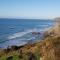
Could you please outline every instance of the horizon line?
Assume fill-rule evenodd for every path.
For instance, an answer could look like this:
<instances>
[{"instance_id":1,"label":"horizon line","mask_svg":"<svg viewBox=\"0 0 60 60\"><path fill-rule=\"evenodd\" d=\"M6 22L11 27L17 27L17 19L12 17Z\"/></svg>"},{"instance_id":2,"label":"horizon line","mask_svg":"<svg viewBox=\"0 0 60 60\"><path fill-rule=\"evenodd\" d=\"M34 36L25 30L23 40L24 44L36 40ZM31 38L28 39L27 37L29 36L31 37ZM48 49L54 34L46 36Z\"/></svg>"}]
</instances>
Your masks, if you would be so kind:
<instances>
[{"instance_id":1,"label":"horizon line","mask_svg":"<svg viewBox=\"0 0 60 60\"><path fill-rule=\"evenodd\" d=\"M53 18L6 18L8 17L4 18L6 17L1 18L0 16L0 19L55 19Z\"/></svg>"}]
</instances>

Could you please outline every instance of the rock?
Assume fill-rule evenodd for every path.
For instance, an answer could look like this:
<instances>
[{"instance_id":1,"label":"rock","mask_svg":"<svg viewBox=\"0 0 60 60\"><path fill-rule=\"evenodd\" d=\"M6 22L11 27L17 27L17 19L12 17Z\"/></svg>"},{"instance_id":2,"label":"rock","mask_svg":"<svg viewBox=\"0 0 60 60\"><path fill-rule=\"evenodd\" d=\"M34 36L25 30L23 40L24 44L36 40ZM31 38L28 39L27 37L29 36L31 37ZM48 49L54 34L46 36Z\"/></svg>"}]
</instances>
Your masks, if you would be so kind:
<instances>
[{"instance_id":1,"label":"rock","mask_svg":"<svg viewBox=\"0 0 60 60\"><path fill-rule=\"evenodd\" d=\"M11 46L11 50L18 50L18 46Z\"/></svg>"},{"instance_id":2,"label":"rock","mask_svg":"<svg viewBox=\"0 0 60 60\"><path fill-rule=\"evenodd\" d=\"M42 34L39 32L32 32L32 34L37 35L38 34Z\"/></svg>"}]
</instances>

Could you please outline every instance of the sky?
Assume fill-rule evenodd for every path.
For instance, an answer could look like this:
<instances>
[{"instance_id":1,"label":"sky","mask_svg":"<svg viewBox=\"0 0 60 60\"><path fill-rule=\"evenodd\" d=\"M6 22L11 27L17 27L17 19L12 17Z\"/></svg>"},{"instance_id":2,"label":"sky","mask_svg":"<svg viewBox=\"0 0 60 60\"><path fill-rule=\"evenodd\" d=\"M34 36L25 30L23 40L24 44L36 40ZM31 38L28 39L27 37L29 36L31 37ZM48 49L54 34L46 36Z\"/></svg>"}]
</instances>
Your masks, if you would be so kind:
<instances>
[{"instance_id":1,"label":"sky","mask_svg":"<svg viewBox=\"0 0 60 60\"><path fill-rule=\"evenodd\" d=\"M40 18L44 19L47 18L45 19L50 18L60 17L60 0L0 0L0 18Z\"/></svg>"}]
</instances>

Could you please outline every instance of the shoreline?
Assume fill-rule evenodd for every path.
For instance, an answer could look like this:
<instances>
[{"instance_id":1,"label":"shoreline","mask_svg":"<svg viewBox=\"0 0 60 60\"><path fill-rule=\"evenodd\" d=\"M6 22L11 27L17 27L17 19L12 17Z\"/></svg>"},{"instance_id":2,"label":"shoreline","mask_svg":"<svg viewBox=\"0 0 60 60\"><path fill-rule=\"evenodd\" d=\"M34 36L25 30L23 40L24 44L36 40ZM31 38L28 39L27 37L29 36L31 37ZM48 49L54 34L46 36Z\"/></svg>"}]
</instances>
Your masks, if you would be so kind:
<instances>
[{"instance_id":1,"label":"shoreline","mask_svg":"<svg viewBox=\"0 0 60 60\"><path fill-rule=\"evenodd\" d=\"M23 42L23 41L20 40L25 40L26 42L29 42L27 40L31 39L31 40L35 40L35 36L32 36L30 37L28 36L28 33L27 36L25 36L26 37L26 39L25 38L23 39L23 37L21 39L19 38L21 36L21 34L23 34L23 33L20 33L20 31L17 31L17 30L20 30L21 29L22 32L24 31L22 28L20 28L20 26L19 26L21 24L23 28L25 29L26 27L29 28L29 29L26 29L26 32L27 30L32 30L33 29L33 33L37 29L37 31L40 31L41 30L42 31L42 29L45 30L45 26L48 28L49 28L49 24L52 22L53 23L52 21L47 21L45 22L45 20L42 21L42 20L41 21L38 21L36 20L36 21L32 21L32 20L31 21L30 20L27 22L26 21L22 21L22 23L20 23L21 22L16 20L15 21L11 20L12 22L14 22L14 24L12 23L12 26L11 27L13 27L14 24L18 24L19 28L17 28L17 25L16 28L17 28L17 30L14 29L13 31L12 30L9 32L8 31L6 33L11 33L11 34L8 34L6 36L4 34L2 35L2 37L0 38L2 40L0 41L1 42L1 41L9 40L9 41L0 44L1 48L3 47L4 48L4 46L7 46L8 47L8 46L15 45L17 44L19 47L20 43L19 43L20 41ZM4 21L9 22L9 25L7 29L8 30L8 28L10 28L10 25L11 25L10 22L8 19L7 21L5 20ZM10 39L8 39L8 37L10 38L10 37L13 37L13 39L10 40ZM33 25L32 26L30 26L30 24L34 24L35 27L33 27ZM26 26L26 24L24 24L24 23L27 23L27 26ZM17 31L17 32L13 33L14 31ZM33 27L33 28L30 29L30 27ZM36 40L38 40L38 38L36 38ZM40 26L43 28L41 29ZM2 21L2 24L3 24L3 21ZM4 26L3 27L1 26L4 29ZM1 32L4 32L4 31L1 31ZM47 24L46 26L45 24ZM17 35L15 33L17 33ZM20 36L18 37L18 35ZM15 37L16 39L14 39ZM16 22L18 22L16 23ZM41 24L40 23L41 22ZM41 24L43 24L41 25ZM42 26L42 25L44 25ZM1 34L3 34L1 33ZM31 38L31 37L33 37ZM14 40L16 40L14 41ZM16 43L15 42L16 41ZM11 42L13 42L11 43ZM23 44L21 43L21 44ZM29 21L30 21L30 22ZM23 23L24 22L24 23ZM28 24L29 23L29 24ZM7 27L7 26L6 26ZM24 26L25 26L25 27ZM27 26L28 26L28 27ZM47 26L48 26L48 27ZM6 28L5 28L6 29ZM10 30L10 29L9 30ZM12 33L11 33L12 32ZM25 32L24 32L25 33ZM5 37L4 36L5 36ZM40 38L40 37L39 37ZM18 44L19 44L19 45Z\"/></svg>"},{"instance_id":2,"label":"shoreline","mask_svg":"<svg viewBox=\"0 0 60 60\"><path fill-rule=\"evenodd\" d=\"M39 35L39 37L42 33L43 34L42 38L36 39L33 41L33 39L29 41L25 44L19 45L20 46L16 45L13 45L5 47L1 48L0 49L5 49L9 48L9 49L13 46L13 47L17 47L24 46L30 44L34 44L38 42L39 42L45 38L44 34L45 35L46 32L47 35L47 31L44 32L44 33L38 32L30 32L34 35ZM9 41L8 39L7 41Z\"/></svg>"},{"instance_id":3,"label":"shoreline","mask_svg":"<svg viewBox=\"0 0 60 60\"><path fill-rule=\"evenodd\" d=\"M11 48L3 49L2 50L0 49L0 56L1 58L5 56L6 58L8 58L12 56L14 58L15 55L17 55L19 59L19 56L22 56L22 58L24 60L24 59L26 56L30 56L30 53L36 56L39 56L40 57L39 59L43 58L42 59L46 59L46 58L49 59L49 58L47 58L48 56L53 56L54 54L52 49L54 49L55 53L58 53L58 52L56 52L56 49L60 47L56 47L60 45L60 36L54 36L52 37L52 36L48 36L46 37L42 40L36 43L33 43L33 44L25 44L25 45L21 46L18 47L18 46L13 46ZM52 59L56 59L57 56L56 57L50 57L50 60ZM48 51L46 52L46 50ZM49 52L51 50L51 52ZM37 55L35 55L37 53ZM57 39L59 39L57 40ZM45 51L43 52L43 51ZM28 54L26 55L26 54ZM21 57L20 58L21 59ZM60 49L59 50L60 50ZM53 53L53 54L52 54ZM39 54L39 55L38 55ZM44 54L45 54L45 55ZM48 55L47 54L48 54ZM52 55L51 54L52 54ZM24 56L25 55L25 56ZM43 55L44 55L44 56ZM46 55L47 55L47 56ZM29 60L29 59L28 60Z\"/></svg>"},{"instance_id":4,"label":"shoreline","mask_svg":"<svg viewBox=\"0 0 60 60\"><path fill-rule=\"evenodd\" d=\"M60 56L59 58L60 54L59 52L60 50L60 36L56 35L57 36L53 35L47 34L49 35L45 35L45 38L36 43L30 44L26 44L22 46L17 47L19 46L13 46L10 48L8 47L7 49L3 49L1 50L0 48L0 58L1 60L6 59L13 59L13 58L17 59L17 60L19 59L26 60L24 59L28 60L31 58L34 59L42 60L40 59L44 60L48 59L47 60L51 59L49 60L60 60ZM55 55L55 53L57 54L59 55ZM58 50L57 51L57 49L58 49ZM34 56L36 57L33 57ZM16 58L16 57L17 57L18 58ZM27 58L26 59L26 57L27 57ZM38 57L39 57L39 58L38 59ZM30 57L30 58L29 58L29 57Z\"/></svg>"}]
</instances>

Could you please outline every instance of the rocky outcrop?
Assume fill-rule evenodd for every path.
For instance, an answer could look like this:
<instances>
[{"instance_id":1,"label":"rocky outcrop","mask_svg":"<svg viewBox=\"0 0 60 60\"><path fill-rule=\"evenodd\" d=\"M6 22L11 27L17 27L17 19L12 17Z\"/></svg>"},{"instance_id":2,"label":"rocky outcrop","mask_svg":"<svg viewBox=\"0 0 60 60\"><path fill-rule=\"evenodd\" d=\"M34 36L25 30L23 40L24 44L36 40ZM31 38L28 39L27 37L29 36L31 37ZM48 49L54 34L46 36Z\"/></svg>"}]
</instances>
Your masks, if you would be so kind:
<instances>
[{"instance_id":1,"label":"rocky outcrop","mask_svg":"<svg viewBox=\"0 0 60 60\"><path fill-rule=\"evenodd\" d=\"M32 32L33 36L34 35L42 34L40 32Z\"/></svg>"}]
</instances>

